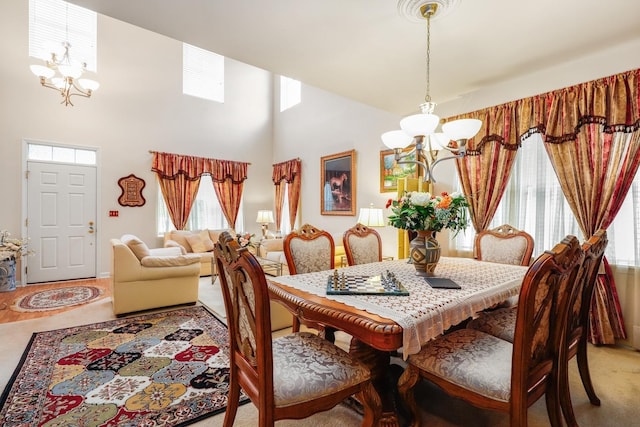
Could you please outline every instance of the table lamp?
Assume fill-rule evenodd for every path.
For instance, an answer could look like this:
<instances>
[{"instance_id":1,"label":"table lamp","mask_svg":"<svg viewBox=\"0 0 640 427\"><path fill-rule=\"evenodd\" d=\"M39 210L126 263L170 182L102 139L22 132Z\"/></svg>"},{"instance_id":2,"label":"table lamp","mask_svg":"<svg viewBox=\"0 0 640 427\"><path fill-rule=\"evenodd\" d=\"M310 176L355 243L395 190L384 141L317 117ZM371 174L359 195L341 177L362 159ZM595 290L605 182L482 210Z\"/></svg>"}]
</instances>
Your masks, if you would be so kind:
<instances>
[{"instance_id":1,"label":"table lamp","mask_svg":"<svg viewBox=\"0 0 640 427\"><path fill-rule=\"evenodd\" d=\"M256 222L261 224L262 230L262 238L266 238L267 233L268 229L268 224L274 223L273 212L270 210L259 210L257 216Z\"/></svg>"},{"instance_id":2,"label":"table lamp","mask_svg":"<svg viewBox=\"0 0 640 427\"><path fill-rule=\"evenodd\" d=\"M358 223L362 224L369 227L384 227L385 225L383 215L383 210L380 208L374 208L372 202L369 208L360 208L358 220Z\"/></svg>"}]
</instances>

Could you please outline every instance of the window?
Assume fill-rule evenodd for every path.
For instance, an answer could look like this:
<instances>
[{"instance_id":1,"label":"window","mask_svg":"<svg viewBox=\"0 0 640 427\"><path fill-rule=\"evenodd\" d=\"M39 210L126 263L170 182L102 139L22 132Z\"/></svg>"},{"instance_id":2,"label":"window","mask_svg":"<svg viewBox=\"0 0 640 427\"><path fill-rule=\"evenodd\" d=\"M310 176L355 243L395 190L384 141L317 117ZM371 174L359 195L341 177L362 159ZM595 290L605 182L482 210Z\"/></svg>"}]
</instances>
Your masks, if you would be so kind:
<instances>
[{"instance_id":1,"label":"window","mask_svg":"<svg viewBox=\"0 0 640 427\"><path fill-rule=\"evenodd\" d=\"M59 0L29 0L29 56L48 60L53 48L59 49L64 41L68 41L71 46L70 55L72 60L86 62L86 70L97 72L97 16L96 12Z\"/></svg>"},{"instance_id":2,"label":"window","mask_svg":"<svg viewBox=\"0 0 640 427\"><path fill-rule=\"evenodd\" d=\"M518 153L507 188L489 228L493 228L506 223L510 224L531 234L535 241L534 257L551 248L568 234L575 235L582 241L584 237L564 196L539 134L535 134L524 141ZM632 186L621 209L613 223L608 230L609 243L607 247L606 255L610 263L618 265L631 265L640 266L640 178L637 174ZM472 251L475 233L471 226L465 233L461 233L454 239L453 248L463 251ZM461 188L458 181L457 188Z\"/></svg>"},{"instance_id":3,"label":"window","mask_svg":"<svg viewBox=\"0 0 640 427\"><path fill-rule=\"evenodd\" d=\"M201 178L199 189L185 228L189 230L214 229L224 229L229 227L228 223L225 218L214 190L211 177L204 174ZM158 225L157 230L159 235L175 229L170 217L160 189L158 189L158 200L157 217ZM241 203L236 223L236 230L240 231L244 230L243 202Z\"/></svg>"},{"instance_id":4,"label":"window","mask_svg":"<svg viewBox=\"0 0 640 427\"><path fill-rule=\"evenodd\" d=\"M224 56L184 43L183 44L183 94L189 95L223 103L224 101Z\"/></svg>"},{"instance_id":5,"label":"window","mask_svg":"<svg viewBox=\"0 0 640 427\"><path fill-rule=\"evenodd\" d=\"M28 160L68 163L87 165L95 165L97 157L96 155L96 151L69 147L41 144L27 143L27 156Z\"/></svg>"},{"instance_id":6,"label":"window","mask_svg":"<svg viewBox=\"0 0 640 427\"><path fill-rule=\"evenodd\" d=\"M284 236L288 235L291 231L289 216L289 211L288 188L289 183L286 183L284 190L283 188L284 193L284 197L283 206L281 211L282 213L281 218L281 222L278 228L280 231L280 236Z\"/></svg>"},{"instance_id":7,"label":"window","mask_svg":"<svg viewBox=\"0 0 640 427\"><path fill-rule=\"evenodd\" d=\"M284 111L300 103L301 101L301 82L281 75L280 80L280 112Z\"/></svg>"}]
</instances>

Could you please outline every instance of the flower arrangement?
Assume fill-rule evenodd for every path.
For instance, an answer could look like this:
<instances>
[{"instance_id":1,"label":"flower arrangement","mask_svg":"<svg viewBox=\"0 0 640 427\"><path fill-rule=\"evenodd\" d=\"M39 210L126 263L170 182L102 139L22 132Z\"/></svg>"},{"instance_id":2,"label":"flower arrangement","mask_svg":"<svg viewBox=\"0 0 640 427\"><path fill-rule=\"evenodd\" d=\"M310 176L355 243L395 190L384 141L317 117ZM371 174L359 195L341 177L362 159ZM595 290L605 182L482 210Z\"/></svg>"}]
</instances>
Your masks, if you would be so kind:
<instances>
[{"instance_id":1,"label":"flower arrangement","mask_svg":"<svg viewBox=\"0 0 640 427\"><path fill-rule=\"evenodd\" d=\"M28 239L24 239L10 238L10 233L6 230L0 230L0 261L15 259L21 256L28 255L34 253L28 249Z\"/></svg>"},{"instance_id":2,"label":"flower arrangement","mask_svg":"<svg viewBox=\"0 0 640 427\"><path fill-rule=\"evenodd\" d=\"M409 230L428 230L437 232L446 229L454 230L455 234L467 227L469 222L467 209L469 205L464 195L456 191L450 195L445 192L438 196L425 192L405 192L403 196L397 200L388 199L386 207L391 207L392 214L388 216L389 224L397 228Z\"/></svg>"},{"instance_id":3,"label":"flower arrangement","mask_svg":"<svg viewBox=\"0 0 640 427\"><path fill-rule=\"evenodd\" d=\"M246 247L250 247L255 248L255 244L250 240L256 235L248 233L243 233L245 234L236 234L236 239L240 247L244 248Z\"/></svg>"}]
</instances>

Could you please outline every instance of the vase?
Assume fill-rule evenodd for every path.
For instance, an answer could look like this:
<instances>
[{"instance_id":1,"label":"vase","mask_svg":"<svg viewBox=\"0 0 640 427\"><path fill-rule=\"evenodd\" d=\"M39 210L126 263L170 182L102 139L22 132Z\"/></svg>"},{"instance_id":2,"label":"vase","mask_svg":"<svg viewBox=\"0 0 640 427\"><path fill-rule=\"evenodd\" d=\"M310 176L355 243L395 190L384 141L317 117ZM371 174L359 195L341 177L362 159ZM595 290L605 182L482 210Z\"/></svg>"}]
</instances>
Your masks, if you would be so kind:
<instances>
[{"instance_id":1,"label":"vase","mask_svg":"<svg viewBox=\"0 0 640 427\"><path fill-rule=\"evenodd\" d=\"M416 271L419 275L430 276L434 276L434 271L440 258L441 250L440 246L435 237L435 231L427 230L416 230L417 235L410 243L410 257Z\"/></svg>"},{"instance_id":2,"label":"vase","mask_svg":"<svg viewBox=\"0 0 640 427\"><path fill-rule=\"evenodd\" d=\"M16 259L12 257L7 259L0 261L0 292L5 292L12 291L16 289Z\"/></svg>"}]
</instances>

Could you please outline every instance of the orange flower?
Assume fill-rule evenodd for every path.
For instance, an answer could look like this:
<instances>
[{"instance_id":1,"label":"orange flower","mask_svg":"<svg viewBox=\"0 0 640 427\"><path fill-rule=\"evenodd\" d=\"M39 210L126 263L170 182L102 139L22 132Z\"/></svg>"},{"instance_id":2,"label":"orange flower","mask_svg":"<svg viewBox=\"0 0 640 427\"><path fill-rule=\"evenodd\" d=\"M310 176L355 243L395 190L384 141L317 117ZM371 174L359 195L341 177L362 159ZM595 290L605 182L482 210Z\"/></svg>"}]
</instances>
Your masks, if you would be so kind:
<instances>
[{"instance_id":1,"label":"orange flower","mask_svg":"<svg viewBox=\"0 0 640 427\"><path fill-rule=\"evenodd\" d=\"M452 199L451 197L447 195L448 196L443 197L441 201L436 205L436 208L439 208L446 209L451 205Z\"/></svg>"}]
</instances>

